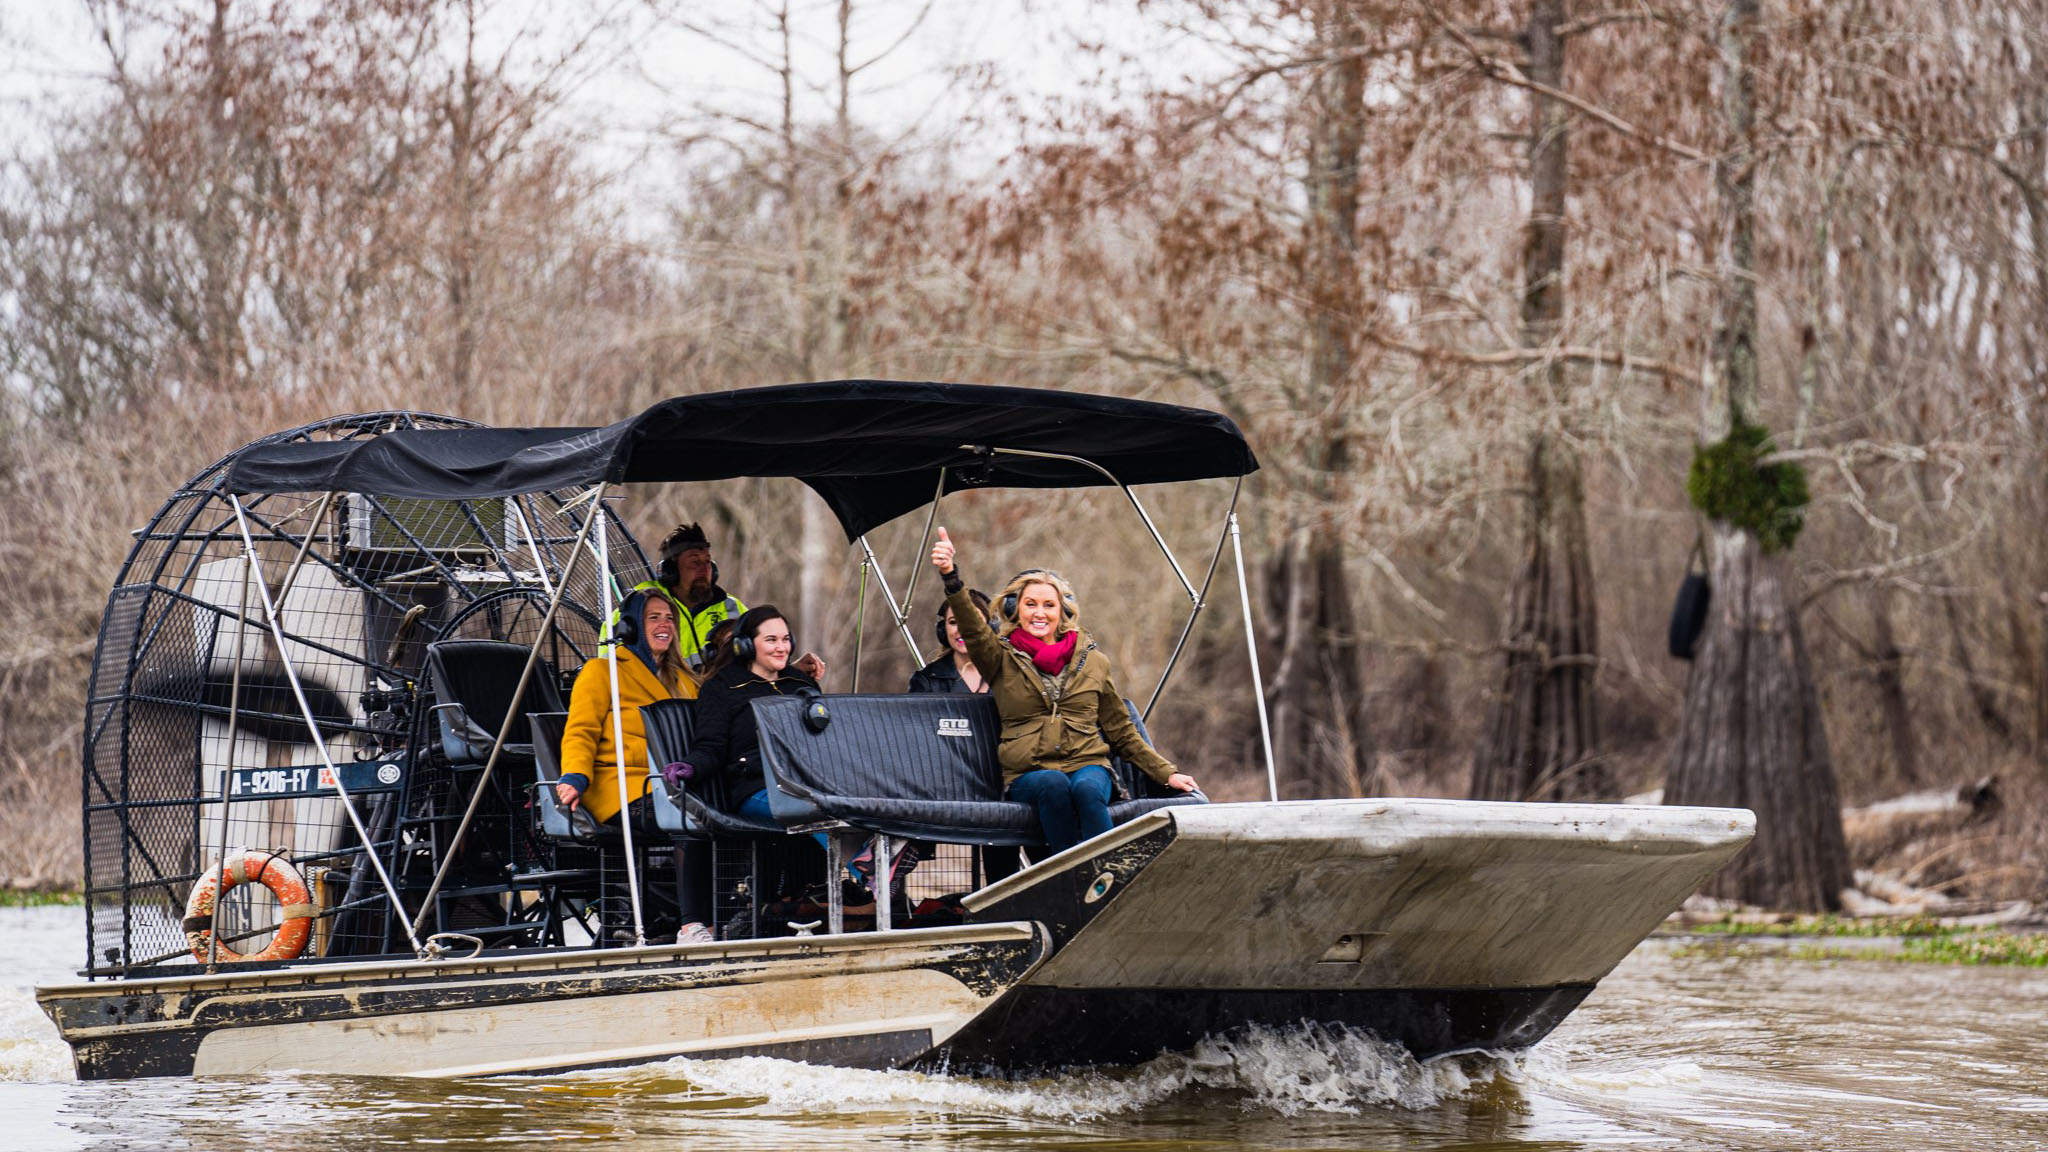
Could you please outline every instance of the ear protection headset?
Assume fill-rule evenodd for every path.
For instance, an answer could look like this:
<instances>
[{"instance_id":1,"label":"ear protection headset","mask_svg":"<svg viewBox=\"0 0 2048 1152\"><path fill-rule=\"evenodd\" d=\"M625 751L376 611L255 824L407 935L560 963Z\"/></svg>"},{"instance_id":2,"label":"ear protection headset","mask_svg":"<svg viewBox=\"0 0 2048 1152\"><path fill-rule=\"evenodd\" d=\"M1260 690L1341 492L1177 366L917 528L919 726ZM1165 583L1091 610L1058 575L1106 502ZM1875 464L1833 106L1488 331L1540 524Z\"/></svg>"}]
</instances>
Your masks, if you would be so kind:
<instances>
[{"instance_id":1,"label":"ear protection headset","mask_svg":"<svg viewBox=\"0 0 2048 1152\"><path fill-rule=\"evenodd\" d=\"M732 653L737 660L751 663L757 652L756 635L760 627L770 620L786 618L778 611L767 605L749 610L740 617L734 628L733 636L730 642Z\"/></svg>"},{"instance_id":2,"label":"ear protection headset","mask_svg":"<svg viewBox=\"0 0 2048 1152\"><path fill-rule=\"evenodd\" d=\"M1014 584L1021 578L1032 575L1042 575L1052 577L1060 583L1047 582L1059 593L1064 621L1070 622L1078 618L1077 598L1061 589L1065 580L1050 569L1035 568L1022 571L1012 577L1008 584ZM1004 618L1012 622L1019 621L1018 609L1019 593L1012 592L1002 596L1001 611ZM943 621L941 621L941 633L943 646Z\"/></svg>"},{"instance_id":3,"label":"ear protection headset","mask_svg":"<svg viewBox=\"0 0 2048 1152\"><path fill-rule=\"evenodd\" d=\"M641 616L644 611L644 594L635 593L643 598L639 613L628 609L633 604L633 597L629 596L619 607L612 631L612 638L615 643L630 648L637 646L641 639Z\"/></svg>"},{"instance_id":4,"label":"ear protection headset","mask_svg":"<svg viewBox=\"0 0 2048 1152\"><path fill-rule=\"evenodd\" d=\"M938 647L942 653L952 651L948 641L946 619L949 609L948 604L942 600L939 605L936 615L934 636ZM975 590L970 598L978 612L986 619L988 604L986 595Z\"/></svg>"},{"instance_id":5,"label":"ear protection headset","mask_svg":"<svg viewBox=\"0 0 2048 1152\"><path fill-rule=\"evenodd\" d=\"M667 557L661 560L656 572L657 579L666 586L673 588L679 579L678 554ZM717 585L720 579L718 565L714 559L710 564L712 584Z\"/></svg>"}]
</instances>

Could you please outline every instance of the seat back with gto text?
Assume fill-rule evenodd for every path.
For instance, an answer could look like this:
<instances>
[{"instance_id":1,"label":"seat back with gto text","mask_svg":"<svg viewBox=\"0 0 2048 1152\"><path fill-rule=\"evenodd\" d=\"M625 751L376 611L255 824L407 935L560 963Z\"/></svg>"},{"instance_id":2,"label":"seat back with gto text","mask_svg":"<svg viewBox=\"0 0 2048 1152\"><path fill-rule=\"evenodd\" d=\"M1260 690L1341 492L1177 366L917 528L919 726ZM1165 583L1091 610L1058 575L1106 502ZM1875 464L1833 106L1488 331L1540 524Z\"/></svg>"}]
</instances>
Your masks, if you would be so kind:
<instances>
[{"instance_id":1,"label":"seat back with gto text","mask_svg":"<svg viewBox=\"0 0 2048 1152\"><path fill-rule=\"evenodd\" d=\"M1043 839L1033 806L1003 799L1003 780L996 753L1001 724L993 699L985 694L857 694L814 697L771 697L752 701L772 812L784 826L799 827L837 822L873 832L953 843L996 845L1038 844ZM822 728L805 718L811 700L822 700L830 716Z\"/></svg>"}]
</instances>

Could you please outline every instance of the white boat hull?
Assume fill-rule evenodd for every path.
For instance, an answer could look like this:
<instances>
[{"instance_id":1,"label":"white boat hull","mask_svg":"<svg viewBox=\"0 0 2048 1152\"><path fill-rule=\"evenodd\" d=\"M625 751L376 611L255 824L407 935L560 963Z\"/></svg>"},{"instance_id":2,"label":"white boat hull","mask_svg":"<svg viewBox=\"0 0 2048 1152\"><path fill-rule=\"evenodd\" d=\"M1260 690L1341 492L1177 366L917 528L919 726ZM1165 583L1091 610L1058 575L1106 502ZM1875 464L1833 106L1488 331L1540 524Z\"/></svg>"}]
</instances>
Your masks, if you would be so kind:
<instances>
[{"instance_id":1,"label":"white boat hull","mask_svg":"<svg viewBox=\"0 0 2048 1152\"><path fill-rule=\"evenodd\" d=\"M1045 922L1057 951L996 1007L944 1046L940 1058L968 1066L1026 1067L1073 1061L1077 1051L1107 1062L1138 1059L1247 1024L1343 1023L1403 1044L1421 1056L1474 1048L1517 1048L1539 1041L1638 943L1753 836L1754 816L1745 810L1648 806L1521 804L1403 799L1177 807L1149 814L968 899L977 916Z\"/></svg>"},{"instance_id":2,"label":"white boat hull","mask_svg":"<svg viewBox=\"0 0 2048 1152\"><path fill-rule=\"evenodd\" d=\"M495 956L462 961L319 964L163 979L100 982L40 988L37 996L70 1043L81 1079L306 1070L350 1074L448 1077L646 1063L682 1056L769 1055L856 1067L892 1067L922 1056L986 1008L1044 957L1049 941L1033 924L1009 924L708 944Z\"/></svg>"}]
</instances>

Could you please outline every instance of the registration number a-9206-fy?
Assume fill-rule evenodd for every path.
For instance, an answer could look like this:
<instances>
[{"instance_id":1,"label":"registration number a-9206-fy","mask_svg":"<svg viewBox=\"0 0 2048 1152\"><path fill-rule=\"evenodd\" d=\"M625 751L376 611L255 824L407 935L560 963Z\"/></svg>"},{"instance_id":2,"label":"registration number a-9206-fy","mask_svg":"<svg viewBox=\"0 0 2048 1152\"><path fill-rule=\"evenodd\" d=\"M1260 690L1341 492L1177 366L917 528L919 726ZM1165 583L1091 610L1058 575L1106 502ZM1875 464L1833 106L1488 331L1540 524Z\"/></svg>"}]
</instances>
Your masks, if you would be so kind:
<instances>
[{"instance_id":1,"label":"registration number a-9206-fy","mask_svg":"<svg viewBox=\"0 0 2048 1152\"><path fill-rule=\"evenodd\" d=\"M342 782L349 792L387 791L397 787L402 777L402 770L396 762L347 763L333 768L324 765L235 769L230 773L228 799L275 798L318 795L336 792L336 771L342 772Z\"/></svg>"}]
</instances>

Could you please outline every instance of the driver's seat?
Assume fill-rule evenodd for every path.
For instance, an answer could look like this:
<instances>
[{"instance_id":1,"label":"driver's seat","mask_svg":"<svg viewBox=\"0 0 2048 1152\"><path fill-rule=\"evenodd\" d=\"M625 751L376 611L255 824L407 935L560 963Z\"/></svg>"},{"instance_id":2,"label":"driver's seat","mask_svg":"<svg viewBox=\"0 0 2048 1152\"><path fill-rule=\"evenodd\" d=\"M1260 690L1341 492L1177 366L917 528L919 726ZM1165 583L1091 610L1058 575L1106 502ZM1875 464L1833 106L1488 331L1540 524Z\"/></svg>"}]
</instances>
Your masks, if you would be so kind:
<instances>
[{"instance_id":1,"label":"driver's seat","mask_svg":"<svg viewBox=\"0 0 2048 1152\"><path fill-rule=\"evenodd\" d=\"M483 639L453 639L434 642L427 647L427 670L437 702L433 707L441 746L451 768L480 767L489 760L491 746L504 726L522 673L533 651L526 645ZM505 753L530 766L533 755L532 744L521 742L529 735L528 717L534 713L565 711L554 670L543 659L530 676L507 739Z\"/></svg>"}]
</instances>

